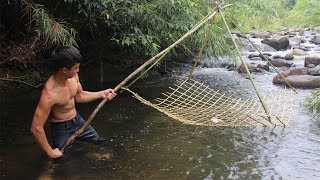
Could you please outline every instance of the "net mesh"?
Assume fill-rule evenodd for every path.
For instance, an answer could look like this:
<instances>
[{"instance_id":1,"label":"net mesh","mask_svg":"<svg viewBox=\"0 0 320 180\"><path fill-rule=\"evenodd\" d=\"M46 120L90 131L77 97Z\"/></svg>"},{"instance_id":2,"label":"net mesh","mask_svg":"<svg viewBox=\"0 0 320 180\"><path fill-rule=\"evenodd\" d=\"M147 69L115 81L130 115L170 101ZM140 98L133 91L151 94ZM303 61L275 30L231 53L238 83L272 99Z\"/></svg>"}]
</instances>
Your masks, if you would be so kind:
<instances>
[{"instance_id":1,"label":"net mesh","mask_svg":"<svg viewBox=\"0 0 320 180\"><path fill-rule=\"evenodd\" d=\"M168 92L162 93L162 97L154 99L154 103L144 99L136 93L128 89L123 88L133 94L135 98L142 102L142 103L152 107L181 122L194 125L217 126L246 126L269 125L286 125L290 123L292 119L293 99L293 94L292 90L287 89L278 92L274 91L267 95L263 96L263 100L269 113L266 114L260 102L256 99L244 99L229 95L216 91L205 85L197 81L191 79L187 80L178 80Z\"/></svg>"}]
</instances>

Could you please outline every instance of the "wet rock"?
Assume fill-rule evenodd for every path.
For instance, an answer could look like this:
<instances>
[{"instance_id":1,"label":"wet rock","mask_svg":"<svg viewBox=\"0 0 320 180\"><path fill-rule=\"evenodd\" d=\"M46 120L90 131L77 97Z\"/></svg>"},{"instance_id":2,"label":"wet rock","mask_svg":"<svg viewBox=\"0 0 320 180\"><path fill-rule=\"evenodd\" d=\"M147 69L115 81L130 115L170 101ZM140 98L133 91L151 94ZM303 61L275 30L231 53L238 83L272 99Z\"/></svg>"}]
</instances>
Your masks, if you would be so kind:
<instances>
[{"instance_id":1,"label":"wet rock","mask_svg":"<svg viewBox=\"0 0 320 180\"><path fill-rule=\"evenodd\" d=\"M317 66L313 68L309 68L308 70L308 74L312 75L313 76L320 76L320 65Z\"/></svg>"},{"instance_id":2,"label":"wet rock","mask_svg":"<svg viewBox=\"0 0 320 180\"><path fill-rule=\"evenodd\" d=\"M286 60L293 60L294 58L294 56L293 55L289 53L290 54L288 54L283 58Z\"/></svg>"},{"instance_id":3,"label":"wet rock","mask_svg":"<svg viewBox=\"0 0 320 180\"><path fill-rule=\"evenodd\" d=\"M299 43L303 43L303 41L301 37L297 37L295 36L290 38L289 37L290 44L293 46L297 46L301 44Z\"/></svg>"},{"instance_id":4,"label":"wet rock","mask_svg":"<svg viewBox=\"0 0 320 180\"><path fill-rule=\"evenodd\" d=\"M248 58L251 59L257 57L261 58L260 57L258 53L252 53L250 54L249 54Z\"/></svg>"},{"instance_id":5,"label":"wet rock","mask_svg":"<svg viewBox=\"0 0 320 180\"><path fill-rule=\"evenodd\" d=\"M275 55L271 58L276 59L283 59L285 58L279 55Z\"/></svg>"},{"instance_id":6,"label":"wet rock","mask_svg":"<svg viewBox=\"0 0 320 180\"><path fill-rule=\"evenodd\" d=\"M264 53L261 55L260 53L259 56L263 61L267 61L264 59L267 58L267 60L271 60L271 56L273 56L269 53Z\"/></svg>"},{"instance_id":7,"label":"wet rock","mask_svg":"<svg viewBox=\"0 0 320 180\"><path fill-rule=\"evenodd\" d=\"M209 58L202 60L204 61L200 61L201 63L201 67L206 68L227 68L234 67L234 62L230 58L222 57L218 57L216 58Z\"/></svg>"},{"instance_id":8,"label":"wet rock","mask_svg":"<svg viewBox=\"0 0 320 180\"><path fill-rule=\"evenodd\" d=\"M258 64L257 67L258 68L262 69L266 71L269 71L270 70L269 65Z\"/></svg>"},{"instance_id":9,"label":"wet rock","mask_svg":"<svg viewBox=\"0 0 320 180\"><path fill-rule=\"evenodd\" d=\"M289 39L286 37L282 37L278 39L263 39L261 42L270 46L276 50L278 51L280 50L284 50L289 48L290 46Z\"/></svg>"},{"instance_id":10,"label":"wet rock","mask_svg":"<svg viewBox=\"0 0 320 180\"><path fill-rule=\"evenodd\" d=\"M255 72L262 72L262 69L260 68L258 68L251 64L246 63L246 64L248 68L250 73ZM242 64L241 64L238 69L238 73L247 73L247 72L244 65Z\"/></svg>"},{"instance_id":11,"label":"wet rock","mask_svg":"<svg viewBox=\"0 0 320 180\"><path fill-rule=\"evenodd\" d=\"M295 65L295 64L289 61L288 61L281 59L271 59L270 61L269 59L268 65L270 65L269 62L275 67L294 67Z\"/></svg>"},{"instance_id":12,"label":"wet rock","mask_svg":"<svg viewBox=\"0 0 320 180\"><path fill-rule=\"evenodd\" d=\"M294 47L291 49L299 49L305 51L309 51L310 47L307 47L301 44L301 46Z\"/></svg>"},{"instance_id":13,"label":"wet rock","mask_svg":"<svg viewBox=\"0 0 320 180\"><path fill-rule=\"evenodd\" d=\"M304 66L306 67L310 64L315 64L313 65L318 66L320 63L320 55L318 54L319 55L306 56L305 59Z\"/></svg>"},{"instance_id":14,"label":"wet rock","mask_svg":"<svg viewBox=\"0 0 320 180\"><path fill-rule=\"evenodd\" d=\"M320 36L318 35L314 36L310 41L312 43L318 45L320 44Z\"/></svg>"}]
</instances>

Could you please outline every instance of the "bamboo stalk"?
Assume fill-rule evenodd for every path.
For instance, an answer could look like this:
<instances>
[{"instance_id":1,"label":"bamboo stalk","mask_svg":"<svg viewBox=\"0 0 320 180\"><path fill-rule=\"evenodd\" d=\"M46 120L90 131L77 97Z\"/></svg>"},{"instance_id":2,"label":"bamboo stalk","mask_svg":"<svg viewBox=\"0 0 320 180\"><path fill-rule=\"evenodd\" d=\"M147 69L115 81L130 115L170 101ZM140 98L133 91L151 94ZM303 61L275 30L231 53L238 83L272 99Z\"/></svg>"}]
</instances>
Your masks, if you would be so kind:
<instances>
[{"instance_id":1,"label":"bamboo stalk","mask_svg":"<svg viewBox=\"0 0 320 180\"><path fill-rule=\"evenodd\" d=\"M223 12L219 5L218 4L220 14L226 27L229 34L235 46L240 59L245 68L246 71L249 77L255 91L265 112L268 118L268 121L272 124L268 111L262 98L261 97L259 92L255 84L252 76L247 66L243 60L241 53L237 44L232 36L231 32L224 17Z\"/></svg>"},{"instance_id":2,"label":"bamboo stalk","mask_svg":"<svg viewBox=\"0 0 320 180\"><path fill-rule=\"evenodd\" d=\"M116 92L122 87L131 79L144 69L150 64L160 57L165 53L169 51L186 38L197 30L205 23L211 19L217 14L218 10L219 9L216 9L208 15L204 20L200 22L179 39L171 45L153 57L148 60L126 78L114 88L115 93ZM70 137L63 145L61 149L62 153L75 139L77 137L88 127L98 112L108 100L108 98L104 98L92 113L89 117L85 124L78 130L73 134ZM233 5L229 4L218 8L222 9L226 8Z\"/></svg>"}]
</instances>

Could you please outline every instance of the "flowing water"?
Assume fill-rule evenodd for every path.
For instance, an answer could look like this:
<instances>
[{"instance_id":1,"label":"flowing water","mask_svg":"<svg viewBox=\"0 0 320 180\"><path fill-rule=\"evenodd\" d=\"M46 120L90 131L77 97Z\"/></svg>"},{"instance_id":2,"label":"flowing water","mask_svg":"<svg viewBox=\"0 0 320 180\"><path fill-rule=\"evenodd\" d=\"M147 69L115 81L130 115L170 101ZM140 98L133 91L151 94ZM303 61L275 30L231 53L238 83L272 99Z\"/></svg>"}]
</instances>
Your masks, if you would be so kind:
<instances>
[{"instance_id":1,"label":"flowing water","mask_svg":"<svg viewBox=\"0 0 320 180\"><path fill-rule=\"evenodd\" d=\"M296 98L296 107L293 112L294 118L293 122L288 126L264 127L212 127L196 126L183 124L153 109L142 104L126 93L119 94L114 100L105 104L92 123L95 128L107 141L100 145L76 142L73 146L67 161L56 163L46 157L35 143L29 130L35 107L39 97L39 90L10 92L0 94L1 122L0 163L1 179L129 179L320 179L320 119L313 115L300 104L311 91L301 88ZM216 90L243 97L255 97L250 81L243 75L221 68L198 68L194 74L194 79L198 80ZM168 77L155 77L150 80L146 79L132 87L134 91L145 97L150 99L157 96L177 79L186 76L182 74ZM272 77L276 74L273 72L253 75L261 94L267 94L273 90L284 91L284 87L272 85ZM95 90L99 88L94 79L100 79L89 73L81 73L83 87L89 90ZM99 102L78 105L78 111L86 119ZM120 81L102 84L103 87L112 87ZM50 140L50 128L46 127L47 133ZM298 67L304 64L297 60Z\"/></svg>"}]
</instances>

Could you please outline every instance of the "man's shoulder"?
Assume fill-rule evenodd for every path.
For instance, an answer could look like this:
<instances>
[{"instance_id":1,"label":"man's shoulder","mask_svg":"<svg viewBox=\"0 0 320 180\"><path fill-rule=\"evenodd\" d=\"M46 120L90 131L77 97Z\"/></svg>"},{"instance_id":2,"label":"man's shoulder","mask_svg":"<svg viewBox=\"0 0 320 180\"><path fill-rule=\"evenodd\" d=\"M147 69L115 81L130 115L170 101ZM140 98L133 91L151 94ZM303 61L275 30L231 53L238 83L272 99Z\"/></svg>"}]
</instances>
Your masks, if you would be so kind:
<instances>
[{"instance_id":1,"label":"man's shoulder","mask_svg":"<svg viewBox=\"0 0 320 180\"><path fill-rule=\"evenodd\" d=\"M56 98L56 93L57 95L55 88L54 89L54 84L55 84L51 78L49 78L45 84L42 91L41 95L41 99L40 100L48 102L54 103L54 102Z\"/></svg>"}]
</instances>

